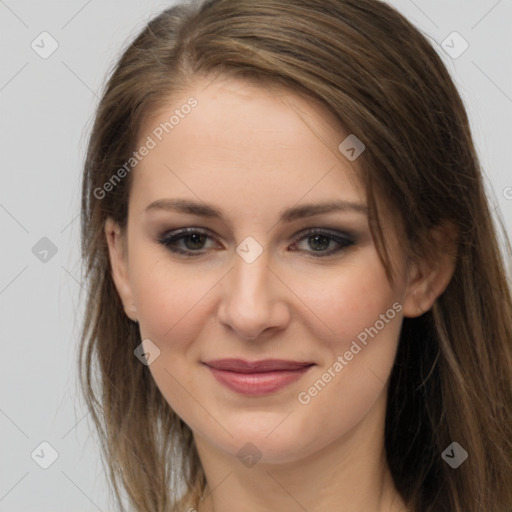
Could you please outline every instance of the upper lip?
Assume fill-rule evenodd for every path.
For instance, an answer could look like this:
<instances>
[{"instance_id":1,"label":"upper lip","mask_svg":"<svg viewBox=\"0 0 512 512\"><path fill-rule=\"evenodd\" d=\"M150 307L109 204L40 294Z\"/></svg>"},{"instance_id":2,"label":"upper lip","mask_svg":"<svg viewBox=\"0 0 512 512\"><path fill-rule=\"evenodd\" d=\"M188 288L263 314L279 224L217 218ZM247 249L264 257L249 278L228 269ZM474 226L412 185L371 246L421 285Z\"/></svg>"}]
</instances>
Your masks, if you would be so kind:
<instances>
[{"instance_id":1,"label":"upper lip","mask_svg":"<svg viewBox=\"0 0 512 512\"><path fill-rule=\"evenodd\" d=\"M253 373L288 370L296 370L315 364L311 362L302 362L286 360L272 359L268 359L252 362L240 359L219 359L203 362L208 366L221 370L243 373Z\"/></svg>"}]
</instances>

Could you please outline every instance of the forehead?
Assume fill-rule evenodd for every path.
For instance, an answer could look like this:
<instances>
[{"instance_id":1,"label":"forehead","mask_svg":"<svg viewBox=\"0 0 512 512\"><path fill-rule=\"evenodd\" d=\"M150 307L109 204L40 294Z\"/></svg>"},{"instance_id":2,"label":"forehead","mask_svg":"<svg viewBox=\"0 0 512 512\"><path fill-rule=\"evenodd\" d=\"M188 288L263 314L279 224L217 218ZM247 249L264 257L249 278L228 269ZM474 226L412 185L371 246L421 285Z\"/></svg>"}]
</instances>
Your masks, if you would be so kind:
<instances>
[{"instance_id":1,"label":"forehead","mask_svg":"<svg viewBox=\"0 0 512 512\"><path fill-rule=\"evenodd\" d=\"M143 195L146 201L164 196L183 195L225 200L227 191L247 198L264 194L267 201L274 200L282 204L285 199L294 203L307 194L309 200L339 193L347 200L363 199L363 191L357 176L357 162L349 162L338 150L339 145L349 134L331 112L319 102L280 87L252 83L242 79L224 78L214 80L200 79L183 94L171 100L146 120L140 132L138 148L151 139L152 148L135 168L133 186L135 195Z\"/></svg>"}]
</instances>

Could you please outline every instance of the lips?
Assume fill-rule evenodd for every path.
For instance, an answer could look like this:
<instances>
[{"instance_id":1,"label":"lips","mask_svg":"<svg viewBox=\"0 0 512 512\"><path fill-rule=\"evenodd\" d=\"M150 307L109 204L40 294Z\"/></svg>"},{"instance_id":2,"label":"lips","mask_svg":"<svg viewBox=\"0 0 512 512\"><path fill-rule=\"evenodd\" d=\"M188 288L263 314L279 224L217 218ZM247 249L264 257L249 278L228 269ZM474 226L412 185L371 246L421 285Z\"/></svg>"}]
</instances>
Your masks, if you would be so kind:
<instances>
[{"instance_id":1,"label":"lips","mask_svg":"<svg viewBox=\"0 0 512 512\"><path fill-rule=\"evenodd\" d=\"M251 362L239 359L221 359L209 361L204 363L218 382L236 393L251 396L261 396L276 393L283 388L300 379L315 363L270 359Z\"/></svg>"},{"instance_id":2,"label":"lips","mask_svg":"<svg viewBox=\"0 0 512 512\"><path fill-rule=\"evenodd\" d=\"M251 374L252 373L261 373L283 371L288 371L299 370L315 364L311 362L302 362L286 360L269 359L251 362L240 359L221 359L204 362L206 365L219 370L229 371L239 373Z\"/></svg>"}]
</instances>

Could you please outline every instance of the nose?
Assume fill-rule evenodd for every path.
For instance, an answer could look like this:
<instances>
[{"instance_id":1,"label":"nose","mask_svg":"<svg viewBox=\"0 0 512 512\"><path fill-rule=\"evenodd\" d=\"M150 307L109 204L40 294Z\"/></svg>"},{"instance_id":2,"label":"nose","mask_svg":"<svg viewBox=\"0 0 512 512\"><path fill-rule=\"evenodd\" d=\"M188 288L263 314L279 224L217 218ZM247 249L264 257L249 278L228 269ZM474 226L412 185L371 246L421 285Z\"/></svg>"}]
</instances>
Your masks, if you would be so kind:
<instances>
[{"instance_id":1,"label":"nose","mask_svg":"<svg viewBox=\"0 0 512 512\"><path fill-rule=\"evenodd\" d=\"M289 309L286 300L286 287L276 274L269 266L267 251L264 251L256 260L249 263L237 254L234 255L234 266L221 282L222 290L222 297L218 312L218 317L221 324L232 330L241 338L248 340L254 340L262 337L265 331L272 332L283 329L289 321L290 317Z\"/></svg>"}]
</instances>

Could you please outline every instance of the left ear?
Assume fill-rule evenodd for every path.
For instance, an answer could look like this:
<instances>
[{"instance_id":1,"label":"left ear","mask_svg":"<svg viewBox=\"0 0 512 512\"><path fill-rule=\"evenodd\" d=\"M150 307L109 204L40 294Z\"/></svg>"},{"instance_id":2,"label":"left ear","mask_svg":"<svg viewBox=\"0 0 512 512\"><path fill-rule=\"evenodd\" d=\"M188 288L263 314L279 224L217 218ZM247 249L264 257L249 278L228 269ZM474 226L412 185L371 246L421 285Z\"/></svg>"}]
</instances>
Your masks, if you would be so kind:
<instances>
[{"instance_id":1,"label":"left ear","mask_svg":"<svg viewBox=\"0 0 512 512\"><path fill-rule=\"evenodd\" d=\"M435 253L435 257L424 258L419 261L409 262L407 287L403 307L403 316L412 318L420 316L431 308L435 301L444 291L448 285L455 270L457 255L457 230L452 222L445 222L444 224L433 229L430 234Z\"/></svg>"}]
</instances>

